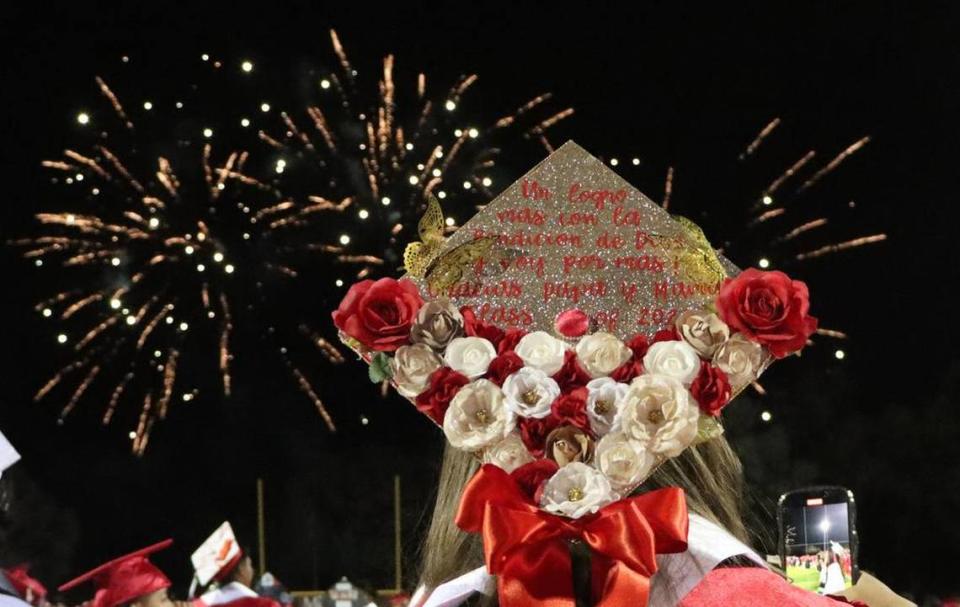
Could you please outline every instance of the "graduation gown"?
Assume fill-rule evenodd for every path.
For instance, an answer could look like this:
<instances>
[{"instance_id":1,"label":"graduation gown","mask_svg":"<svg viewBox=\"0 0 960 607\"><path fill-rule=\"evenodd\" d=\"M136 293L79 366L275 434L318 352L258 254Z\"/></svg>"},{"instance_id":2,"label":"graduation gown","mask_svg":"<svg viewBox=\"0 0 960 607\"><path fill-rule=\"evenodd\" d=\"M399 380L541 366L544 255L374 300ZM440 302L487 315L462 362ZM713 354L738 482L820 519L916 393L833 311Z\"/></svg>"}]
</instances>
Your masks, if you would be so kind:
<instances>
[{"instance_id":1,"label":"graduation gown","mask_svg":"<svg viewBox=\"0 0 960 607\"><path fill-rule=\"evenodd\" d=\"M4 573L0 570L0 607L31 607L28 603L20 598L17 594L15 589L6 577Z\"/></svg>"},{"instance_id":2,"label":"graduation gown","mask_svg":"<svg viewBox=\"0 0 960 607\"><path fill-rule=\"evenodd\" d=\"M280 607L279 603L269 598L259 596L251 589L238 582L232 582L222 587L204 594L193 602L194 607Z\"/></svg>"}]
</instances>

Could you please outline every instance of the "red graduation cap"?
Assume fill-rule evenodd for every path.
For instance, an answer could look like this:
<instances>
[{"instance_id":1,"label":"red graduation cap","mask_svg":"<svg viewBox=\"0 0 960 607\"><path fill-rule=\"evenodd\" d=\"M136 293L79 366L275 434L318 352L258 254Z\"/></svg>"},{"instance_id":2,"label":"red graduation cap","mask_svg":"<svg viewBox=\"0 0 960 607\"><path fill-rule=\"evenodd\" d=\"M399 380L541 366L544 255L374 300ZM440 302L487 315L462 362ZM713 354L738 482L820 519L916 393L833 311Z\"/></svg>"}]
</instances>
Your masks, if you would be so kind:
<instances>
[{"instance_id":1,"label":"red graduation cap","mask_svg":"<svg viewBox=\"0 0 960 607\"><path fill-rule=\"evenodd\" d=\"M171 586L171 582L166 575L148 560L149 555L169 547L173 542L171 538L110 561L60 586L59 591L66 591L91 580L97 588L92 607L117 607L131 602L140 597Z\"/></svg>"},{"instance_id":2,"label":"red graduation cap","mask_svg":"<svg viewBox=\"0 0 960 607\"><path fill-rule=\"evenodd\" d=\"M46 587L38 580L29 575L29 564L21 564L4 571L5 575L19 595L26 600L29 593L33 599L41 599L45 597L47 593Z\"/></svg>"}]
</instances>

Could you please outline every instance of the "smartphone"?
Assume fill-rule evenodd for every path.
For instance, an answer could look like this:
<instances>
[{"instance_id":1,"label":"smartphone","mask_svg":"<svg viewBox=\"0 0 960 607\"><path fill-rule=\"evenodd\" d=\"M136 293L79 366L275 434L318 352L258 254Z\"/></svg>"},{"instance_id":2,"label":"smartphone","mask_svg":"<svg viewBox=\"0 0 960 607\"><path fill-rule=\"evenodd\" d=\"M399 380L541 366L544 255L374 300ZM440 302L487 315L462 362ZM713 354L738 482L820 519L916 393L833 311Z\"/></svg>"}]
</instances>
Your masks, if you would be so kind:
<instances>
[{"instance_id":1,"label":"smartphone","mask_svg":"<svg viewBox=\"0 0 960 607\"><path fill-rule=\"evenodd\" d=\"M853 585L859 577L855 503L852 491L840 486L814 486L788 492L779 497L777 515L779 531L779 556L789 582L796 586L821 594L832 594Z\"/></svg>"}]
</instances>

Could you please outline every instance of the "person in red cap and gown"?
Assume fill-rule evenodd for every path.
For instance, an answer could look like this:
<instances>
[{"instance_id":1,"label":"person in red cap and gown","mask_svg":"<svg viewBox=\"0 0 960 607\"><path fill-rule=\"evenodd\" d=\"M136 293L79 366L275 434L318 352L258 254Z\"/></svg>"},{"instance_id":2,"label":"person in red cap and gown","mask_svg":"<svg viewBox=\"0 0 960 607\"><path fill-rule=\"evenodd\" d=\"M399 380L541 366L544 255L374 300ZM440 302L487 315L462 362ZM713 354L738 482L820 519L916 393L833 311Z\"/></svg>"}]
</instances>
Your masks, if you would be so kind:
<instances>
[{"instance_id":1,"label":"person in red cap and gown","mask_svg":"<svg viewBox=\"0 0 960 607\"><path fill-rule=\"evenodd\" d=\"M46 587L38 580L29 575L29 565L23 564L1 571L11 586L24 601L36 607L38 607L44 604L47 593Z\"/></svg>"},{"instance_id":2,"label":"person in red cap and gown","mask_svg":"<svg viewBox=\"0 0 960 607\"><path fill-rule=\"evenodd\" d=\"M194 607L280 607L279 603L272 599L260 596L251 589L255 575L252 560L248 554L241 550L235 557L225 564L214 577L214 581L220 583L219 587L204 594L194 601Z\"/></svg>"},{"instance_id":3,"label":"person in red cap and gown","mask_svg":"<svg viewBox=\"0 0 960 607\"><path fill-rule=\"evenodd\" d=\"M173 541L168 539L106 563L60 586L59 590L65 592L87 582L93 582L96 591L89 607L175 607L167 592L172 583L163 572L148 560L149 555L170 546Z\"/></svg>"}]
</instances>

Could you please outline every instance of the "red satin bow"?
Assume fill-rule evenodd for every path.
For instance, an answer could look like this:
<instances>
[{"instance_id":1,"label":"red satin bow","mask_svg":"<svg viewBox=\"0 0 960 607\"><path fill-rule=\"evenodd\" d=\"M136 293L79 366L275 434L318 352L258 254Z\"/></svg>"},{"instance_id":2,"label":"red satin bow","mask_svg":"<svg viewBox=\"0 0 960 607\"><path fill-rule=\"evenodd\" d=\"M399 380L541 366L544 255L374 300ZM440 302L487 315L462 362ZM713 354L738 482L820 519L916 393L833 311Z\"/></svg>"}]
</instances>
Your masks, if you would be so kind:
<instances>
[{"instance_id":1,"label":"red satin bow","mask_svg":"<svg viewBox=\"0 0 960 607\"><path fill-rule=\"evenodd\" d=\"M582 540L591 550L591 575L594 604L600 607L647 605L651 576L657 571L655 554L686 551L688 517L683 491L677 488L666 488L618 501L580 519L568 519L542 511L526 496L508 473L488 463L482 467L465 488L455 522L464 531L482 534L488 572L498 576L499 603L505 607L571 607L575 606L571 560L566 540Z\"/></svg>"}]
</instances>

